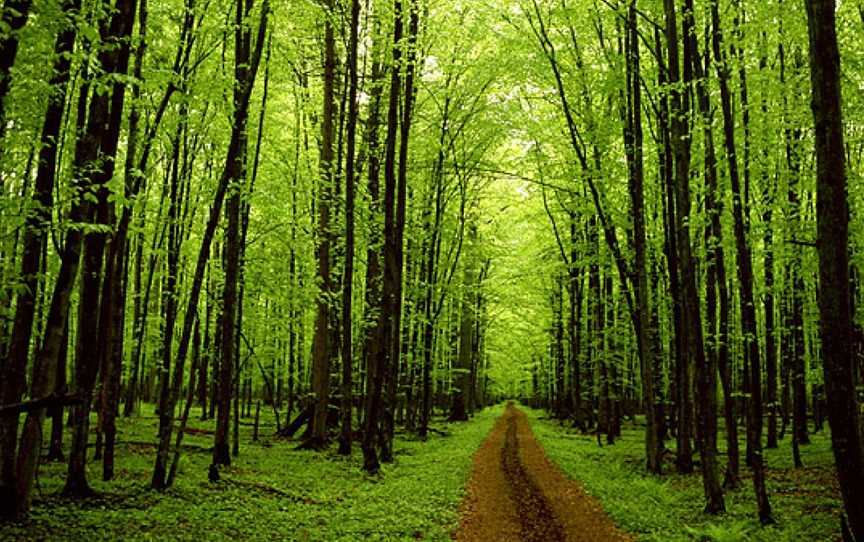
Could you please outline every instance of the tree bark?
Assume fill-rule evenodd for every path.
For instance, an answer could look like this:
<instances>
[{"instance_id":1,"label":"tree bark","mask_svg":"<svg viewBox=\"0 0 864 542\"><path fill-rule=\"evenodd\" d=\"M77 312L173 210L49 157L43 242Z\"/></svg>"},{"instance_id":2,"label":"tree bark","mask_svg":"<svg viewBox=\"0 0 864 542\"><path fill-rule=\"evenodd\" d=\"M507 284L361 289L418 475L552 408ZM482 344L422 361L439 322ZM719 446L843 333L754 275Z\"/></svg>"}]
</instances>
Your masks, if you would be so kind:
<instances>
[{"instance_id":1,"label":"tree bark","mask_svg":"<svg viewBox=\"0 0 864 542\"><path fill-rule=\"evenodd\" d=\"M753 284L752 255L746 236L745 214L736 152L735 130L729 86L729 70L726 59L722 52L722 35L718 10L712 10L713 37L712 42L720 89L723 118L724 138L732 195L737 272L740 289L740 306L742 330L744 337L744 349L749 369L746 379L749 384L750 397L748 413L747 440L759 518L763 524L772 523L771 509L766 490L761 438L763 421L761 390L761 367L759 357L758 328L756 318Z\"/></svg>"},{"instance_id":2,"label":"tree bark","mask_svg":"<svg viewBox=\"0 0 864 542\"><path fill-rule=\"evenodd\" d=\"M227 221L224 245L225 276L224 280L220 326L221 334L219 378L219 400L217 410L217 426L214 442L212 465L231 465L228 440L234 382L240 376L234 372L239 352L236 335L238 298L237 293L240 270L240 221L241 199L246 182L246 162L247 156L249 99L261 57L265 36L269 5L265 0L262 11L254 56L251 56L251 32L245 22L251 12L251 3L238 0L236 5L234 113L232 128L232 142L236 142L229 151L224 174L227 197L225 213ZM190 303L187 314L187 321L197 306ZM234 401L240 400L239 396L233 396Z\"/></svg>"},{"instance_id":3,"label":"tree bark","mask_svg":"<svg viewBox=\"0 0 864 542\"><path fill-rule=\"evenodd\" d=\"M84 404L72 408L73 427L68 470L63 494L73 497L86 497L92 493L86 478L86 454L92 396L102 351L111 344L102 345L92 340L99 330L99 302L103 260L107 237L107 233L96 231L85 234L83 242L82 274L77 334L75 369L75 390L84 397ZM92 176L92 188L96 201L92 215L93 223L111 227L113 221L107 184L113 175L122 119L122 113L126 88L125 82L114 82L111 93L96 93L91 97L87 132L76 146L76 172L84 172L95 159L101 165L93 172L84 174ZM99 53L101 68L105 74L127 74L130 51L130 41L137 4L136 0L117 0L113 15L100 23L100 32L103 43L113 43L116 47L104 49ZM89 159L92 151L93 160Z\"/></svg>"},{"instance_id":4,"label":"tree bark","mask_svg":"<svg viewBox=\"0 0 864 542\"><path fill-rule=\"evenodd\" d=\"M476 223L471 222L468 226L468 251L463 270L463 277L461 307L460 313L458 362L455 369L454 386L451 391L452 396L449 421L468 421L466 403L471 382L471 361L474 354L473 333L475 321L475 303L474 298L477 279L477 263L478 235ZM560 323L560 314L558 319Z\"/></svg>"},{"instance_id":5,"label":"tree bark","mask_svg":"<svg viewBox=\"0 0 864 542\"><path fill-rule=\"evenodd\" d=\"M355 231L355 196L356 174L355 161L358 108L357 98L358 88L358 52L360 4L359 0L351 0L351 10L348 61L349 77L346 164L345 257L343 277L342 338L342 381L341 428L339 454L350 455L352 447L352 423L351 416L353 400L353 321L352 317L354 269Z\"/></svg>"},{"instance_id":6,"label":"tree bark","mask_svg":"<svg viewBox=\"0 0 864 542\"><path fill-rule=\"evenodd\" d=\"M42 255L47 245L47 232L50 227L59 139L70 76L71 58L78 27L71 21L80 9L80 0L66 0L63 4L63 14L69 19L58 34L54 46L55 57L49 97L42 128L36 178L31 199L32 207L27 214L22 248L20 274L23 286L17 297L11 339L6 360L0 371L0 405L18 402L22 397L26 387L25 376L34 321L39 274L43 263ZM15 492L15 465L19 418L15 416L0 420L0 510L11 510ZM0 50L6 52L10 44L2 43ZM0 54L4 62L12 60L5 54ZM7 81L8 69L6 75L0 75L0 81ZM4 10L4 19L10 14ZM0 111L0 123L4 123Z\"/></svg>"},{"instance_id":7,"label":"tree bark","mask_svg":"<svg viewBox=\"0 0 864 542\"><path fill-rule=\"evenodd\" d=\"M650 314L646 256L646 232L644 208L644 180L642 110L639 41L635 0L631 0L628 11L626 38L626 95L625 144L629 167L628 183L633 221L634 273L634 289L636 320L637 347L640 353L640 372L646 424L645 444L646 448L646 467L649 472L660 474L662 469L661 460L662 443L657 425L655 378L654 371L655 357L660 351L651 342L660 338L653 330Z\"/></svg>"},{"instance_id":8,"label":"tree bark","mask_svg":"<svg viewBox=\"0 0 864 542\"><path fill-rule=\"evenodd\" d=\"M823 353L823 366L832 444L851 540L864 540L864 455L853 369L853 319L849 299L849 214L841 105L840 64L835 18L835 2L831 0L811 0L806 3L808 19L813 118L815 126L815 145L817 164L817 247L819 258L819 284L820 334Z\"/></svg>"},{"instance_id":9,"label":"tree bark","mask_svg":"<svg viewBox=\"0 0 864 542\"><path fill-rule=\"evenodd\" d=\"M6 120L5 99L11 87L11 70L15 63L19 47L19 33L26 24L32 4L32 0L9 0L0 7L0 24L4 29L4 34L0 42L0 158L4 154L5 142ZM5 183L0 173L0 187Z\"/></svg>"},{"instance_id":10,"label":"tree bark","mask_svg":"<svg viewBox=\"0 0 864 542\"><path fill-rule=\"evenodd\" d=\"M363 447L364 459L364 470L370 473L376 473L380 467L377 447L382 445L379 428L379 419L384 417L382 406L384 387L390 373L391 353L389 340L393 327L392 301L394 274L392 256L387 256L392 250L392 237L394 233L394 207L396 196L395 156L398 125L399 99L401 91L401 76L399 67L402 56L401 44L403 35L402 4L400 0L394 0L394 16L392 61L385 147L384 188L383 207L384 227L383 231L384 259L381 277L381 296L378 305L369 305L373 310L377 309L376 319L367 341L367 397Z\"/></svg>"},{"instance_id":11,"label":"tree bark","mask_svg":"<svg viewBox=\"0 0 864 542\"><path fill-rule=\"evenodd\" d=\"M325 6L324 67L323 110L321 126L320 165L317 209L318 213L317 268L319 290L316 303L317 309L313 347L312 374L312 390L314 394L314 413L310 420L310 437L303 446L319 449L324 448L328 441L327 423L330 392L330 356L336 344L330 344L331 300L333 289L331 274L330 250L334 239L331 223L331 205L333 198L336 165L334 156L335 118L336 48L333 21L335 14L334 0L326 0Z\"/></svg>"}]
</instances>

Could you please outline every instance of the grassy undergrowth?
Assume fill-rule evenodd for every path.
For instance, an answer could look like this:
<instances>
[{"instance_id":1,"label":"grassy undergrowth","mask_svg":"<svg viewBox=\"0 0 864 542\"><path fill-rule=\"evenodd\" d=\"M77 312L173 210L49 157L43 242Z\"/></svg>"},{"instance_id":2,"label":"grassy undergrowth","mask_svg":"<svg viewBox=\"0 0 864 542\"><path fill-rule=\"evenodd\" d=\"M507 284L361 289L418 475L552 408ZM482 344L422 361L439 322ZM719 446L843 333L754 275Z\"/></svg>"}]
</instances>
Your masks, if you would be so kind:
<instances>
[{"instance_id":1,"label":"grassy undergrowth","mask_svg":"<svg viewBox=\"0 0 864 542\"><path fill-rule=\"evenodd\" d=\"M812 444L801 447L805 469L792 469L791 444L789 439L780 442L779 449L765 451L768 473L768 491L777 525L762 528L755 518L756 511L751 479L745 468L740 489L726 493L727 514L714 518L701 512L704 504L701 474L686 476L674 474L674 466L665 464L663 472L672 473L659 477L648 475L644 469L644 429L626 424L616 445L599 447L594 436L581 435L577 430L566 429L554 421L546 419L543 412L525 408L536 436L548 455L569 476L580 481L587 492L597 497L618 525L639 537L640 541L664 542L693 541L731 542L736 541L781 542L791 541L826 542L839 540L839 515L841 507L828 434L811 435ZM721 442L721 453L726 454Z\"/></svg>"},{"instance_id":2,"label":"grassy undergrowth","mask_svg":"<svg viewBox=\"0 0 864 542\"><path fill-rule=\"evenodd\" d=\"M397 435L394 464L384 465L380 476L370 477L361 471L362 457L357 447L351 459L338 456L334 446L325 453L294 451L297 443L273 438L272 418L262 417L261 439L253 444L248 418L241 427L241 453L223 473L222 481L214 484L207 481L213 422L192 422L193 434L187 434L183 442L191 447L184 453L175 487L163 494L147 489L153 466L157 421L148 405L144 416L120 421L115 481L101 483L101 462L90 462L90 479L98 497L74 502L57 496L64 482L65 464L42 464L34 509L28 524L0 525L0 541L186 540L190 541L221 540L354 541L447 540L457 521L457 512L474 453L502 411L500 406L478 413L471 423L450 424L437 420L433 427L445 434L433 433L425 444L404 435Z\"/></svg>"}]
</instances>

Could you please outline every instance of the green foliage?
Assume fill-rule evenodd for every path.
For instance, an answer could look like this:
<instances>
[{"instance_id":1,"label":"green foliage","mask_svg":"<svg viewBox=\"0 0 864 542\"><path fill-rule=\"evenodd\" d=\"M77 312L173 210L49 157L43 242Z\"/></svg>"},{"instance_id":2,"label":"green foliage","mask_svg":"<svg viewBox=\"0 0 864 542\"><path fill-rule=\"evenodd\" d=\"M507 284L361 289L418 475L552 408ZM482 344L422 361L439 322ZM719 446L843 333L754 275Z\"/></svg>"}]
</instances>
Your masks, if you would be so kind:
<instances>
[{"instance_id":1,"label":"green foliage","mask_svg":"<svg viewBox=\"0 0 864 542\"><path fill-rule=\"evenodd\" d=\"M740 488L726 493L727 513L719 518L704 514L701 509L704 498L700 473L687 476L674 474L674 465L665 465L663 477L648 475L644 468L644 428L625 423L622 436L613 446L598 447L594 435L583 435L573 430L565 429L542 417L541 411L526 409L535 435L550 457L569 476L580 481L588 493L597 497L615 522L624 529L637 535L640 541L663 542L719 542L736 541L773 542L798 540L833 542L836 537L842 505L833 472L833 461L828 434L812 434L812 444L801 448L805 469L793 469L790 440L781 441L780 449L764 450L768 468L768 485L777 524L763 529L755 517L749 477L744 471Z\"/></svg>"},{"instance_id":2,"label":"green foliage","mask_svg":"<svg viewBox=\"0 0 864 542\"><path fill-rule=\"evenodd\" d=\"M274 439L267 434L275 425L262 406L262 440L251 444L251 421L245 418L241 427L241 454L222 473L222 480L214 484L206 480L212 437L205 432L209 424L198 422L193 408L192 431L184 440L185 450L176 486L163 494L146 489L152 467L153 439L158 420L150 415L126 420L118 434L118 478L110 483L95 482L98 463L92 464L93 484L98 493L95 498L77 502L55 496L62 486L66 466L54 463L41 467L40 494L28 525L0 525L0 540L34 541L123 540L135 541L158 540L202 541L207 540L386 541L418 539L446 541L457 520L457 507L462 498L473 454L503 411L499 406L479 412L472 423L435 423L435 428L444 433L424 442L397 436L394 464L385 465L380 475L372 478L362 472L359 453L348 459L335 454L335 449L322 453L294 451L297 442Z\"/></svg>"}]
</instances>

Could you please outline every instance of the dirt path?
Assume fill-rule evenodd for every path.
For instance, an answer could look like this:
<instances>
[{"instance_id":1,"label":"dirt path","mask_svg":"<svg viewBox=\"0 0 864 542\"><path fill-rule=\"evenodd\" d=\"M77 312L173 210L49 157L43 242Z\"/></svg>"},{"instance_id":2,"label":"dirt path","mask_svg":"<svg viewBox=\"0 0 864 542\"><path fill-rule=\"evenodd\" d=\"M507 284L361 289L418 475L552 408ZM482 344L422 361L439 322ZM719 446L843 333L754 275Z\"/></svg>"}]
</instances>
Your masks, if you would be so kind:
<instances>
[{"instance_id":1,"label":"dirt path","mask_svg":"<svg viewBox=\"0 0 864 542\"><path fill-rule=\"evenodd\" d=\"M586 494L578 483L567 478L554 463L549 460L535 439L524 414L510 403L504 414L496 423L487 439L475 455L472 474L467 487L468 494L462 504L460 525L452 538L460 542L566 542L628 542L634 539L617 528L594 498Z\"/></svg>"}]
</instances>

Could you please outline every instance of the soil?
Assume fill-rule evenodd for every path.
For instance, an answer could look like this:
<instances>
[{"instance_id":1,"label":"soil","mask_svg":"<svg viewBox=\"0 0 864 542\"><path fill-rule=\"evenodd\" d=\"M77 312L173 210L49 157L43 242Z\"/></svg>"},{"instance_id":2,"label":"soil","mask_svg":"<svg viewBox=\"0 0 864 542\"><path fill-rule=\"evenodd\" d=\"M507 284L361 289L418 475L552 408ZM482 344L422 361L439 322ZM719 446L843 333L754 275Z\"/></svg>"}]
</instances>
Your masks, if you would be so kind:
<instances>
[{"instance_id":1,"label":"soil","mask_svg":"<svg viewBox=\"0 0 864 542\"><path fill-rule=\"evenodd\" d=\"M634 538L616 527L595 498L586 494L579 483L570 479L548 458L534 437L525 414L511 403L474 457L472 474L467 487L467 495L462 504L460 525L452 537L459 542L631 542Z\"/></svg>"}]
</instances>

